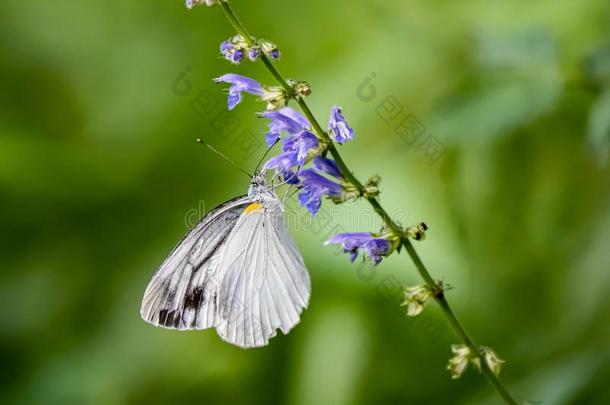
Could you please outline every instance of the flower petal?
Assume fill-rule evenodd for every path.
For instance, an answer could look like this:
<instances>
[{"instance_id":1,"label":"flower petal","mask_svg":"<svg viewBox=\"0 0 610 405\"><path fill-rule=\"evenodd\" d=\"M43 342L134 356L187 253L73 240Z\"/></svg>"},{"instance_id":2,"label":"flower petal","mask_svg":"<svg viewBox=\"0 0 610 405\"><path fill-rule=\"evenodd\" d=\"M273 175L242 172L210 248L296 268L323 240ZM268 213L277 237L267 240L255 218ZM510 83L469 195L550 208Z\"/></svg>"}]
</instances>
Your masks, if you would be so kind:
<instances>
[{"instance_id":1,"label":"flower petal","mask_svg":"<svg viewBox=\"0 0 610 405\"><path fill-rule=\"evenodd\" d=\"M318 156L313 159L313 163L314 167L319 170L332 176L338 179L344 179L335 161L322 156Z\"/></svg>"},{"instance_id":2,"label":"flower petal","mask_svg":"<svg viewBox=\"0 0 610 405\"><path fill-rule=\"evenodd\" d=\"M331 110L331 114L329 122L329 126L330 130L334 133L334 140L339 143L343 143L348 140L353 140L354 135L354 131L348 124L346 120L342 114L342 109L338 106L334 106Z\"/></svg>"},{"instance_id":3,"label":"flower petal","mask_svg":"<svg viewBox=\"0 0 610 405\"><path fill-rule=\"evenodd\" d=\"M253 79L243 76L235 74L226 74L213 80L217 83L223 82L231 84L229 91L228 107L231 111L235 106L241 102L241 93L244 92L258 96L263 96L264 90L261 84Z\"/></svg>"}]
</instances>

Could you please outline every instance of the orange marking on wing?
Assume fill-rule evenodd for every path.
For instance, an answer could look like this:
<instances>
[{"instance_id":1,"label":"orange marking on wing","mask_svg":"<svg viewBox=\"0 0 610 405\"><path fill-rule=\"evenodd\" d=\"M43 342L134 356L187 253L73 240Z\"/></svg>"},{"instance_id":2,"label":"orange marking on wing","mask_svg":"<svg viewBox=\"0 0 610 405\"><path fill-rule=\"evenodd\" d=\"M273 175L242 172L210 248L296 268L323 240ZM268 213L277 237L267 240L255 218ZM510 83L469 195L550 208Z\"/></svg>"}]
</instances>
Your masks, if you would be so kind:
<instances>
[{"instance_id":1,"label":"orange marking on wing","mask_svg":"<svg viewBox=\"0 0 610 405\"><path fill-rule=\"evenodd\" d=\"M262 210L263 206L261 203L253 203L249 205L244 209L244 213L248 213L255 212Z\"/></svg>"}]
</instances>

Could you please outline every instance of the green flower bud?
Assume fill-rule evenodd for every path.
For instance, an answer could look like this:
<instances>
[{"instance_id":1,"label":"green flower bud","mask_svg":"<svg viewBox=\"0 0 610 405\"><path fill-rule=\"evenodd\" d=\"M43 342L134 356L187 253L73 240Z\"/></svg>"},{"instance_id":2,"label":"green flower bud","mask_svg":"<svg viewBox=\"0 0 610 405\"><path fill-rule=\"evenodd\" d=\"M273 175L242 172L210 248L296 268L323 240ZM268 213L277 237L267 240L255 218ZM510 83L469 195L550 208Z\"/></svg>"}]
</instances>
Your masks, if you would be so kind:
<instances>
[{"instance_id":1,"label":"green flower bud","mask_svg":"<svg viewBox=\"0 0 610 405\"><path fill-rule=\"evenodd\" d=\"M419 241L424 240L426 236L426 231L428 230L428 226L424 223L422 222L416 226L407 228L406 231L406 236L409 238Z\"/></svg>"},{"instance_id":2,"label":"green flower bud","mask_svg":"<svg viewBox=\"0 0 610 405\"><path fill-rule=\"evenodd\" d=\"M311 93L311 88L310 86L307 82L301 81L299 82L298 82L294 85L294 89L295 93L301 96L305 97L310 95Z\"/></svg>"},{"instance_id":3,"label":"green flower bud","mask_svg":"<svg viewBox=\"0 0 610 405\"><path fill-rule=\"evenodd\" d=\"M289 98L290 98L286 91L283 87L277 86L265 86L263 94L260 99L267 103L266 109L269 111L273 111L278 110L286 106Z\"/></svg>"},{"instance_id":4,"label":"green flower bud","mask_svg":"<svg viewBox=\"0 0 610 405\"><path fill-rule=\"evenodd\" d=\"M185 2L185 6L187 9L191 9L196 6L202 5L211 6L215 6L226 0L186 0Z\"/></svg>"},{"instance_id":5,"label":"green flower bud","mask_svg":"<svg viewBox=\"0 0 610 405\"><path fill-rule=\"evenodd\" d=\"M480 359L477 353L473 352L468 346L461 344L459 345L452 345L451 349L454 355L449 361L447 368L451 373L451 378L456 379L460 378L463 373L466 369L469 364L470 363L474 364L480 372L481 366Z\"/></svg>"},{"instance_id":6,"label":"green flower bud","mask_svg":"<svg viewBox=\"0 0 610 405\"><path fill-rule=\"evenodd\" d=\"M491 348L483 346L480 350L486 363L491 371L497 376L500 374L501 369L502 365L505 361L499 358L495 352Z\"/></svg>"},{"instance_id":7,"label":"green flower bud","mask_svg":"<svg viewBox=\"0 0 610 405\"><path fill-rule=\"evenodd\" d=\"M407 316L413 317L421 314L433 297L433 293L431 289L426 285L419 285L414 287L408 287L404 289L404 296L405 298L401 306L407 306Z\"/></svg>"},{"instance_id":8,"label":"green flower bud","mask_svg":"<svg viewBox=\"0 0 610 405\"><path fill-rule=\"evenodd\" d=\"M380 195L379 185L381 180L380 176L376 175L375 175L368 180L364 187L364 194L363 192L364 197L369 198L374 198Z\"/></svg>"}]
</instances>

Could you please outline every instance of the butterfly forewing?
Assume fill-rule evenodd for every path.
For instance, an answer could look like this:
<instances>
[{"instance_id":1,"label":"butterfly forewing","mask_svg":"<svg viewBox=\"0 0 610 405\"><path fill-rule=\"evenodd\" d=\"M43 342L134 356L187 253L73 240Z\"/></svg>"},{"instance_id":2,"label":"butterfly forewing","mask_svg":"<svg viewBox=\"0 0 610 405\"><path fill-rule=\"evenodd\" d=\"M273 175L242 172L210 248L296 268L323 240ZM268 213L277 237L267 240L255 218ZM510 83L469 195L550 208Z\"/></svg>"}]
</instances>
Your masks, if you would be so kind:
<instances>
[{"instance_id":1,"label":"butterfly forewing","mask_svg":"<svg viewBox=\"0 0 610 405\"><path fill-rule=\"evenodd\" d=\"M154 325L181 330L192 329L203 329L219 325L217 302L221 280L217 272L218 259L228 237L244 210L254 200L248 196L241 196L225 203L205 215L199 222L185 237L170 254L153 277L146 290L141 307L141 317Z\"/></svg>"}]
</instances>

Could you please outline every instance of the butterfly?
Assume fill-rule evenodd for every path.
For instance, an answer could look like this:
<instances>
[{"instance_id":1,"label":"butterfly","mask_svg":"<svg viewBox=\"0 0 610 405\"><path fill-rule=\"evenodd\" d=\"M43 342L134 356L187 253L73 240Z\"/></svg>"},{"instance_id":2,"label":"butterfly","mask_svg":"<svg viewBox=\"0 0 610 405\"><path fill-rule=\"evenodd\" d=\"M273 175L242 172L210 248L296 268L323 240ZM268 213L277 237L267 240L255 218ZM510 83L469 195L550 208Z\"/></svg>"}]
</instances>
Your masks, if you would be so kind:
<instances>
[{"instance_id":1,"label":"butterfly","mask_svg":"<svg viewBox=\"0 0 610 405\"><path fill-rule=\"evenodd\" d=\"M207 213L173 250L154 275L145 292L141 307L141 315L144 320L156 326L179 330L197 330L215 328L221 339L242 348L263 347L280 330L286 335L300 320L300 314L307 307L311 290L310 277L298 248L287 230L284 218L284 206L272 187L267 185L263 174L258 173L252 177L248 194L230 200Z\"/></svg>"}]
</instances>

